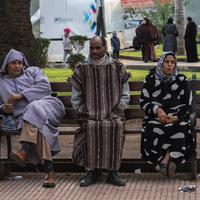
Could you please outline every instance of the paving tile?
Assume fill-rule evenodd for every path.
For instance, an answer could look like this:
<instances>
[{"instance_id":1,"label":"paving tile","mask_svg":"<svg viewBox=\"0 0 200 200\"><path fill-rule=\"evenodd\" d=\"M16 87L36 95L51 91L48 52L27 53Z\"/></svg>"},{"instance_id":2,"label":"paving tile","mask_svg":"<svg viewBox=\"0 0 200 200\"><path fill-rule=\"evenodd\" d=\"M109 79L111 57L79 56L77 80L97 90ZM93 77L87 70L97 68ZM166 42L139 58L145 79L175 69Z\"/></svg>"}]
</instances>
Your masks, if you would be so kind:
<instances>
[{"instance_id":1,"label":"paving tile","mask_svg":"<svg viewBox=\"0 0 200 200\"><path fill-rule=\"evenodd\" d=\"M126 181L126 186L122 187L113 186L105 183L106 179L106 173L102 175L96 184L86 188L81 188L79 184L83 177L85 173L56 173L56 188L43 188L42 185L45 173L16 172L11 174L14 176L19 175L23 176L23 179L13 180L0 180L0 199L3 200L19 200L45 200L43 199L68 200L115 200L162 200L193 200L200 199L200 179L192 180L185 179L188 174L184 173L177 173L175 178L170 180L156 173L143 173L140 175L136 175L133 173L119 173L120 177ZM182 192L178 189L186 185L197 185L197 190L191 193L187 192Z\"/></svg>"}]
</instances>

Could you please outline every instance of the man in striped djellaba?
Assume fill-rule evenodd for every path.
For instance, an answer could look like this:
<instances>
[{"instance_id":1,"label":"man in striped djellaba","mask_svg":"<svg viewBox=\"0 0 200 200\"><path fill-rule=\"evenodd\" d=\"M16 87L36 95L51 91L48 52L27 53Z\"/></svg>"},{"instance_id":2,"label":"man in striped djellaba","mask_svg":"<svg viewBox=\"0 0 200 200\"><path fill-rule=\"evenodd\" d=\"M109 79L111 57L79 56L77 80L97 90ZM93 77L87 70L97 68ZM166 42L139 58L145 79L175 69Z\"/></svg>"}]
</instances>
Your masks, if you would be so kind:
<instances>
[{"instance_id":1,"label":"man in striped djellaba","mask_svg":"<svg viewBox=\"0 0 200 200\"><path fill-rule=\"evenodd\" d=\"M106 182L118 186L122 186L126 183L118 176L117 172L120 168L123 145L124 145L124 127L126 120L124 117L124 111L127 107L129 103L130 97L128 81L130 74L127 73L122 63L112 60L110 54L106 51L107 49L106 42L104 38L95 35L90 42L90 53L86 62L75 67L74 73L70 80L72 87L72 97L71 99L73 107L78 114L77 123L79 124L80 128L76 130L73 149L73 160L77 165L85 167L86 171L86 174L84 178L80 183L80 187L86 187L97 182L97 180L94 169L96 168L101 169L107 169L108 171Z\"/></svg>"}]
</instances>

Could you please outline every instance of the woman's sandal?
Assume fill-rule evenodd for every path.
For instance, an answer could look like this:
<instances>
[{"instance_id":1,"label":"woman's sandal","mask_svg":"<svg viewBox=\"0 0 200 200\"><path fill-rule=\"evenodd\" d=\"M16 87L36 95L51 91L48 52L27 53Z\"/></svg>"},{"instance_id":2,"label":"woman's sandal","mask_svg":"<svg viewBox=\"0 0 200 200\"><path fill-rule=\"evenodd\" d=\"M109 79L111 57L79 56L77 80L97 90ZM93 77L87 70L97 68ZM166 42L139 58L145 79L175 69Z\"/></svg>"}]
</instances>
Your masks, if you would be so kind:
<instances>
[{"instance_id":1,"label":"woman's sandal","mask_svg":"<svg viewBox=\"0 0 200 200\"><path fill-rule=\"evenodd\" d=\"M164 176L168 175L167 174L167 164L163 163L159 163L161 164L157 164L157 166L155 168L158 172L159 173L163 175Z\"/></svg>"},{"instance_id":2,"label":"woman's sandal","mask_svg":"<svg viewBox=\"0 0 200 200\"><path fill-rule=\"evenodd\" d=\"M169 179L174 177L175 176L176 164L170 161L169 162L167 166L167 175Z\"/></svg>"}]
</instances>

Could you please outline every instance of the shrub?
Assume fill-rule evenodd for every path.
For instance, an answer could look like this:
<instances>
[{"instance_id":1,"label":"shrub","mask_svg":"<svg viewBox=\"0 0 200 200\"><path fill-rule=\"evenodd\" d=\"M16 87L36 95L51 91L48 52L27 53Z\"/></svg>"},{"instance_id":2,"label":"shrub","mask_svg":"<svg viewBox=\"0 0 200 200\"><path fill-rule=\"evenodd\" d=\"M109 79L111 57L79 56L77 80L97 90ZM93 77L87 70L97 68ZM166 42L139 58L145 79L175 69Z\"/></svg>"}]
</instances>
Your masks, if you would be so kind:
<instances>
[{"instance_id":1,"label":"shrub","mask_svg":"<svg viewBox=\"0 0 200 200\"><path fill-rule=\"evenodd\" d=\"M73 54L68 57L67 61L69 65L69 68L73 70L74 72L75 66L78 62L85 62L85 58L86 59L84 55L79 52L84 48L85 44L85 43L88 39L87 36L75 35L76 36L71 36L70 39L73 46L77 52L77 54Z\"/></svg>"},{"instance_id":2,"label":"shrub","mask_svg":"<svg viewBox=\"0 0 200 200\"><path fill-rule=\"evenodd\" d=\"M197 35L196 38L197 42L200 42L200 30L198 33L197 31Z\"/></svg>"},{"instance_id":3,"label":"shrub","mask_svg":"<svg viewBox=\"0 0 200 200\"><path fill-rule=\"evenodd\" d=\"M83 54L77 53L78 54L73 54L69 56L67 60L69 65L69 67L73 72L75 68L75 66L78 62L82 62L81 63L85 62L86 58Z\"/></svg>"},{"instance_id":4,"label":"shrub","mask_svg":"<svg viewBox=\"0 0 200 200\"><path fill-rule=\"evenodd\" d=\"M35 38L35 42L36 52L38 57L39 63L39 67L41 68L45 68L46 66L47 61L48 63L48 52L49 46L51 42L49 39L38 37L39 38Z\"/></svg>"}]
</instances>

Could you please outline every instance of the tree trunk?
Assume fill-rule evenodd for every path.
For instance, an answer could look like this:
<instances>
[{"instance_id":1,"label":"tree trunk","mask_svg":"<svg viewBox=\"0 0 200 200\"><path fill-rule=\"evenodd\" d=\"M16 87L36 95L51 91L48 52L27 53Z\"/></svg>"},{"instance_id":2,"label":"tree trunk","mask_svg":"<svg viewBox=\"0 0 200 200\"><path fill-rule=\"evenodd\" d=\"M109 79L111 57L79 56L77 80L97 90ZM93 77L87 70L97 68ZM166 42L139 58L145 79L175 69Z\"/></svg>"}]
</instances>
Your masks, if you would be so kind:
<instances>
[{"instance_id":1,"label":"tree trunk","mask_svg":"<svg viewBox=\"0 0 200 200\"><path fill-rule=\"evenodd\" d=\"M32 32L32 27L30 19L30 0L1 0L0 3L0 58L0 67L1 67L4 59L9 50L13 48L24 53L31 67L33 65L37 66L38 65L38 61L35 49L35 41L34 36Z\"/></svg>"},{"instance_id":2,"label":"tree trunk","mask_svg":"<svg viewBox=\"0 0 200 200\"><path fill-rule=\"evenodd\" d=\"M184 0L175 0L175 22L179 31L179 36L177 38L177 44L178 48L177 51L177 55L185 55L185 43L184 39L185 29L185 15L184 4Z\"/></svg>"}]
</instances>

